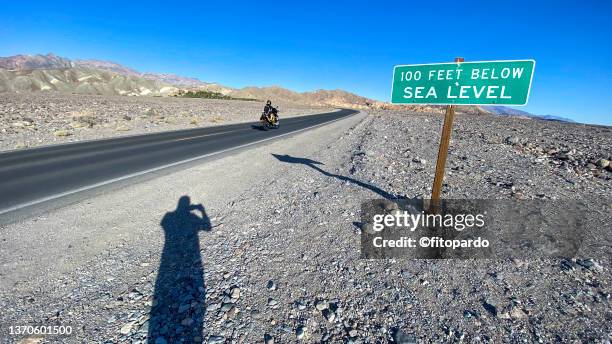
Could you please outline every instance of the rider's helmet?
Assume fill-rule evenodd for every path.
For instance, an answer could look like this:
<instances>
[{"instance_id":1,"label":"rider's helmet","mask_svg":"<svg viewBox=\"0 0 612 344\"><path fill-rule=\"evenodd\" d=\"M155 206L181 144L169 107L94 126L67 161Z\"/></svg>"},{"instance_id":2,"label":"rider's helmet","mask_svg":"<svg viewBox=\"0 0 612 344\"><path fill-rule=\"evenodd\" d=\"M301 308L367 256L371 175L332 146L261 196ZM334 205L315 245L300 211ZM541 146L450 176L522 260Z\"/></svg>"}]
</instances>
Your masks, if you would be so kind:
<instances>
[{"instance_id":1,"label":"rider's helmet","mask_svg":"<svg viewBox=\"0 0 612 344\"><path fill-rule=\"evenodd\" d=\"M266 105L271 105L271 101L269 100L267 100L266 103Z\"/></svg>"}]
</instances>

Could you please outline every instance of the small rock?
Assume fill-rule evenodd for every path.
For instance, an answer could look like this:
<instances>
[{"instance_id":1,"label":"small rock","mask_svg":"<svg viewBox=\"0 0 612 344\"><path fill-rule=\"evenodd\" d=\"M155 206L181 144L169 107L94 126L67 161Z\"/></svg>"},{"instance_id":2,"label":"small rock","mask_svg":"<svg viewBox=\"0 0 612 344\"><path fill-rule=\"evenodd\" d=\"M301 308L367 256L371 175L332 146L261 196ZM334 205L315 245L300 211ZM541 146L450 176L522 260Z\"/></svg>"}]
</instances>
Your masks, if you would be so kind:
<instances>
[{"instance_id":1,"label":"small rock","mask_svg":"<svg viewBox=\"0 0 612 344\"><path fill-rule=\"evenodd\" d=\"M330 302L328 308L329 306L330 311L335 312L333 313L340 311L337 300L332 300L334 301Z\"/></svg>"},{"instance_id":2,"label":"small rock","mask_svg":"<svg viewBox=\"0 0 612 344\"><path fill-rule=\"evenodd\" d=\"M66 137L71 135L71 133L69 131L65 130L58 130L53 133L55 137Z\"/></svg>"},{"instance_id":3,"label":"small rock","mask_svg":"<svg viewBox=\"0 0 612 344\"><path fill-rule=\"evenodd\" d=\"M149 327L149 320L146 320L139 328L137 332L137 333L141 334L144 333L148 333Z\"/></svg>"},{"instance_id":4,"label":"small rock","mask_svg":"<svg viewBox=\"0 0 612 344\"><path fill-rule=\"evenodd\" d=\"M82 128L88 126L85 124L80 122L74 121L75 122L71 122L69 125L73 128L77 129Z\"/></svg>"},{"instance_id":5,"label":"small rock","mask_svg":"<svg viewBox=\"0 0 612 344\"><path fill-rule=\"evenodd\" d=\"M469 318L476 317L476 314L473 312L469 310L464 310L463 315L463 317L469 319Z\"/></svg>"},{"instance_id":6,"label":"small rock","mask_svg":"<svg viewBox=\"0 0 612 344\"><path fill-rule=\"evenodd\" d=\"M511 317L509 313L507 312L502 312L497 315L498 318L503 319L511 319Z\"/></svg>"},{"instance_id":7,"label":"small rock","mask_svg":"<svg viewBox=\"0 0 612 344\"><path fill-rule=\"evenodd\" d=\"M272 291L276 290L277 288L277 287L274 281L270 280L267 283L267 284L266 288Z\"/></svg>"},{"instance_id":8,"label":"small rock","mask_svg":"<svg viewBox=\"0 0 612 344\"><path fill-rule=\"evenodd\" d=\"M129 131L130 129L130 128L124 125L121 125L119 126L114 130L119 131Z\"/></svg>"},{"instance_id":9,"label":"small rock","mask_svg":"<svg viewBox=\"0 0 612 344\"><path fill-rule=\"evenodd\" d=\"M72 125L76 127L88 127L90 128L94 126L97 122L96 118L94 116L88 115L76 115L78 116L73 116L73 121L74 121Z\"/></svg>"},{"instance_id":10,"label":"small rock","mask_svg":"<svg viewBox=\"0 0 612 344\"><path fill-rule=\"evenodd\" d=\"M412 273L408 272L410 271L405 270L401 270L401 273L400 273L403 278L408 279L412 278L413 277Z\"/></svg>"},{"instance_id":11,"label":"small rock","mask_svg":"<svg viewBox=\"0 0 612 344\"><path fill-rule=\"evenodd\" d=\"M592 270L598 272L602 272L603 268L598 262L591 258L587 259L583 259L585 260L580 259L576 261L577 264L589 270Z\"/></svg>"},{"instance_id":12,"label":"small rock","mask_svg":"<svg viewBox=\"0 0 612 344\"><path fill-rule=\"evenodd\" d=\"M224 313L230 310L230 309L235 306L231 303L224 303L221 307L220 309L220 313Z\"/></svg>"},{"instance_id":13,"label":"small rock","mask_svg":"<svg viewBox=\"0 0 612 344\"><path fill-rule=\"evenodd\" d=\"M272 298L269 298L267 304L267 305L272 307L277 305L278 303L279 302Z\"/></svg>"},{"instance_id":14,"label":"small rock","mask_svg":"<svg viewBox=\"0 0 612 344\"><path fill-rule=\"evenodd\" d=\"M514 319L522 319L526 318L527 315L526 314L523 310L518 307L513 307L510 313L510 317Z\"/></svg>"},{"instance_id":15,"label":"small rock","mask_svg":"<svg viewBox=\"0 0 612 344\"><path fill-rule=\"evenodd\" d=\"M225 342L225 337L219 336L210 336L208 339L207 343L212 344L220 344Z\"/></svg>"},{"instance_id":16,"label":"small rock","mask_svg":"<svg viewBox=\"0 0 612 344\"><path fill-rule=\"evenodd\" d=\"M32 123L24 121L16 121L18 122L13 122L12 125L14 127L20 128L28 126L30 126Z\"/></svg>"},{"instance_id":17,"label":"small rock","mask_svg":"<svg viewBox=\"0 0 612 344\"><path fill-rule=\"evenodd\" d=\"M192 325L193 325L194 321L192 318L188 317L189 318L186 318L181 321L181 325L188 327Z\"/></svg>"},{"instance_id":18,"label":"small rock","mask_svg":"<svg viewBox=\"0 0 612 344\"><path fill-rule=\"evenodd\" d=\"M602 158L602 159L597 160L596 165L600 168L608 168L606 167L610 166L610 161Z\"/></svg>"},{"instance_id":19,"label":"small rock","mask_svg":"<svg viewBox=\"0 0 612 344\"><path fill-rule=\"evenodd\" d=\"M326 301L322 300L318 300L315 304L315 308L320 311L322 311L328 308L328 305Z\"/></svg>"},{"instance_id":20,"label":"small rock","mask_svg":"<svg viewBox=\"0 0 612 344\"><path fill-rule=\"evenodd\" d=\"M296 330L296 338L299 340L303 339L305 335L305 328L302 326L298 326Z\"/></svg>"},{"instance_id":21,"label":"small rock","mask_svg":"<svg viewBox=\"0 0 612 344\"><path fill-rule=\"evenodd\" d=\"M415 344L417 343L416 338L415 336L411 334L407 334L398 329L393 333L393 337L394 343L401 344Z\"/></svg>"},{"instance_id":22,"label":"small rock","mask_svg":"<svg viewBox=\"0 0 612 344\"><path fill-rule=\"evenodd\" d=\"M565 271L570 271L574 270L574 269L573 265L571 261L566 259L562 259L560 262L560 268Z\"/></svg>"},{"instance_id":23,"label":"small rock","mask_svg":"<svg viewBox=\"0 0 612 344\"><path fill-rule=\"evenodd\" d=\"M305 310L306 308L306 304L304 302L300 301L299 301L296 303L298 310Z\"/></svg>"},{"instance_id":24,"label":"small rock","mask_svg":"<svg viewBox=\"0 0 612 344\"><path fill-rule=\"evenodd\" d=\"M328 309L324 309L326 310L323 310L323 315L327 320L328 322L333 323L335 319L335 313Z\"/></svg>"},{"instance_id":25,"label":"small rock","mask_svg":"<svg viewBox=\"0 0 612 344\"><path fill-rule=\"evenodd\" d=\"M231 319L233 318L240 312L238 308L234 306L234 307L231 308L225 315L226 318Z\"/></svg>"},{"instance_id":26,"label":"small rock","mask_svg":"<svg viewBox=\"0 0 612 344\"><path fill-rule=\"evenodd\" d=\"M267 344L274 344L274 338L270 335L266 333L265 335L264 333L264 343Z\"/></svg>"},{"instance_id":27,"label":"small rock","mask_svg":"<svg viewBox=\"0 0 612 344\"><path fill-rule=\"evenodd\" d=\"M128 324L123 325L120 330L120 333L125 335L129 334L131 330L133 325L132 323L128 323Z\"/></svg>"},{"instance_id":28,"label":"small rock","mask_svg":"<svg viewBox=\"0 0 612 344\"><path fill-rule=\"evenodd\" d=\"M520 141L520 139L518 137L514 136L508 136L510 137L506 137L504 141L505 143L511 145L515 145L519 143Z\"/></svg>"},{"instance_id":29,"label":"small rock","mask_svg":"<svg viewBox=\"0 0 612 344\"><path fill-rule=\"evenodd\" d=\"M236 287L234 288L233 288L230 295L232 299L239 299L240 295L240 288Z\"/></svg>"},{"instance_id":30,"label":"small rock","mask_svg":"<svg viewBox=\"0 0 612 344\"><path fill-rule=\"evenodd\" d=\"M190 304L183 304L181 305L180 305L178 309L178 313L183 313L190 309Z\"/></svg>"},{"instance_id":31,"label":"small rock","mask_svg":"<svg viewBox=\"0 0 612 344\"><path fill-rule=\"evenodd\" d=\"M159 112L156 110L152 108L150 108L146 111L145 111L144 115L147 116L155 116L159 115Z\"/></svg>"}]
</instances>

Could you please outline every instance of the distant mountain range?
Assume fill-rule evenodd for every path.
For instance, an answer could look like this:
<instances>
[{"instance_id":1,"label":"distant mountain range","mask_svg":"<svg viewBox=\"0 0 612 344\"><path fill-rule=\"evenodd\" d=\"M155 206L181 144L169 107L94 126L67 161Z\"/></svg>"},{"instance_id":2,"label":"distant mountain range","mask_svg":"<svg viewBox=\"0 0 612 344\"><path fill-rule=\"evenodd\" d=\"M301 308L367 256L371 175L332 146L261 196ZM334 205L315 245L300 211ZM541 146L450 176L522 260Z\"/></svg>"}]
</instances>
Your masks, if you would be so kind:
<instances>
[{"instance_id":1,"label":"distant mountain range","mask_svg":"<svg viewBox=\"0 0 612 344\"><path fill-rule=\"evenodd\" d=\"M18 55L7 57L0 57L0 68L14 71L18 71L38 69L46 69L69 68L73 67L72 62L68 59L60 57L50 53L46 55Z\"/></svg>"},{"instance_id":2,"label":"distant mountain range","mask_svg":"<svg viewBox=\"0 0 612 344\"><path fill-rule=\"evenodd\" d=\"M111 62L72 61L66 58L59 57L53 54L46 55L20 55L8 57L0 57L0 92L15 91L56 91L87 94L122 95L140 96L145 95L170 95L176 93L180 88L166 82L152 78L143 78L138 72Z\"/></svg>"},{"instance_id":3,"label":"distant mountain range","mask_svg":"<svg viewBox=\"0 0 612 344\"><path fill-rule=\"evenodd\" d=\"M95 60L71 60L51 54L45 55L19 55L8 57L0 57L0 92L15 91L43 91L52 90L75 93L117 95L152 95L159 96L174 95L180 90L203 90L216 92L238 98L268 99L306 105L361 108L368 108L382 103L341 90L318 90L311 92L295 92L278 86L266 87L247 87L239 89L228 87L215 83L209 83L193 78L171 74L143 73L114 62Z\"/></svg>"},{"instance_id":4,"label":"distant mountain range","mask_svg":"<svg viewBox=\"0 0 612 344\"><path fill-rule=\"evenodd\" d=\"M567 122L576 122L570 119L558 116L546 115L535 115L528 112L504 106L483 106L486 110L495 115L508 116L520 117L545 120Z\"/></svg>"},{"instance_id":5,"label":"distant mountain range","mask_svg":"<svg viewBox=\"0 0 612 344\"><path fill-rule=\"evenodd\" d=\"M120 74L122 75L140 77L150 80L154 80L164 82L175 86L192 87L204 86L208 84L195 78L184 77L174 74L143 73L141 73L128 67L112 62L96 60L74 60L74 66L94 69L103 70Z\"/></svg>"},{"instance_id":6,"label":"distant mountain range","mask_svg":"<svg viewBox=\"0 0 612 344\"><path fill-rule=\"evenodd\" d=\"M53 90L72 93L140 96L148 95L167 96L176 94L181 90L204 90L219 93L237 98L270 99L306 105L344 107L364 109L369 108L399 108L425 112L439 109L441 107L420 105L412 106L399 106L377 101L342 90L318 90L310 92L295 92L278 86L266 87L247 87L239 89L228 87L215 83L204 82L196 78L186 77L173 74L143 73L114 62L95 60L72 60L49 53L45 55L18 55L7 57L0 57L0 92L39 91ZM460 106L458 112L482 115L488 114L563 121L571 121L564 118L552 116L537 116L527 112L503 106Z\"/></svg>"}]
</instances>

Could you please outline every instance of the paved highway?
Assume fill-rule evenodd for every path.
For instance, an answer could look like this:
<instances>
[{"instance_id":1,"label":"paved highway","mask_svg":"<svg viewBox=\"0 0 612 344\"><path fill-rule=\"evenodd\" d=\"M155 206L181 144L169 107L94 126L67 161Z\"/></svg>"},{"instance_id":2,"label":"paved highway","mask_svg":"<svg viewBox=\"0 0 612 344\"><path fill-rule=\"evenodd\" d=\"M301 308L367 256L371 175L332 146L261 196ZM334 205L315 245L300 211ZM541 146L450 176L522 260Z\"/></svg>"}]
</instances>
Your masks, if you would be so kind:
<instances>
[{"instance_id":1,"label":"paved highway","mask_svg":"<svg viewBox=\"0 0 612 344\"><path fill-rule=\"evenodd\" d=\"M93 188L145 174L247 146L253 145L355 114L357 111L345 110L335 112L288 118L281 118L279 129L261 130L256 122L235 124L133 136L66 144L0 153L0 215Z\"/></svg>"}]
</instances>

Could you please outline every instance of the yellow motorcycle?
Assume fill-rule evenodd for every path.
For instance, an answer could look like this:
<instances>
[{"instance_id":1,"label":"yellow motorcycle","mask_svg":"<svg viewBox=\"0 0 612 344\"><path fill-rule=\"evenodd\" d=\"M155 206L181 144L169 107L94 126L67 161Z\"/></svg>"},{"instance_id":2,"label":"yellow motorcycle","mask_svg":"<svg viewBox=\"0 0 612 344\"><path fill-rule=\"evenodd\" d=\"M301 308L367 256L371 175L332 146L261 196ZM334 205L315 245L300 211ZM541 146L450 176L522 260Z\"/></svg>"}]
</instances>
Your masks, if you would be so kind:
<instances>
[{"instance_id":1,"label":"yellow motorcycle","mask_svg":"<svg viewBox=\"0 0 612 344\"><path fill-rule=\"evenodd\" d=\"M261 125L264 130L271 129L275 129L279 128L279 124L278 111L276 108L272 108L266 115L266 113L262 114L261 119L260 118Z\"/></svg>"}]
</instances>

